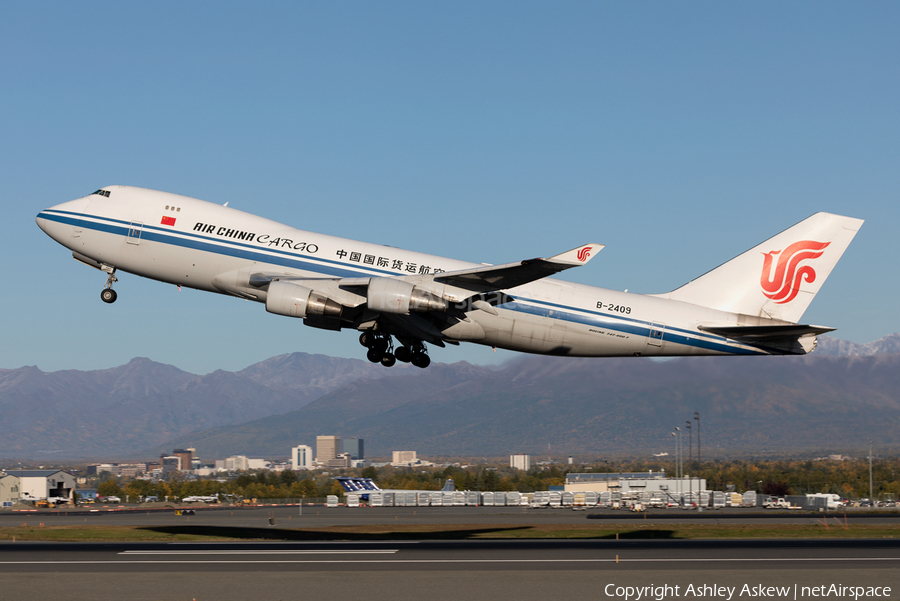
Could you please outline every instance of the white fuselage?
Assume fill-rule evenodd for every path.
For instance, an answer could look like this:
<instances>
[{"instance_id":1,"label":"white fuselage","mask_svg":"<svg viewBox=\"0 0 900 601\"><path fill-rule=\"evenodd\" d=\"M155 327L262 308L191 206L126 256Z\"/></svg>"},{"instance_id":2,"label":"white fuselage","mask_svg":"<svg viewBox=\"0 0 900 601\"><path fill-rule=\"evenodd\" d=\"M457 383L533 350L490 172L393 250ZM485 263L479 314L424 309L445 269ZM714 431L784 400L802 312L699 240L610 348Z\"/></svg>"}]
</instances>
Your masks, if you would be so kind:
<instances>
[{"instance_id":1,"label":"white fuselage","mask_svg":"<svg viewBox=\"0 0 900 601\"><path fill-rule=\"evenodd\" d=\"M124 272L195 289L230 294L265 302L265 291L251 291L241 283L250 273L263 272L308 279L362 278L387 277L418 281L438 273L478 267L471 263L305 231L224 206L174 194L123 186L112 186L109 196L95 194L47 209L38 215L37 222L48 235L80 256ZM763 350L696 329L698 324L738 324L739 315L654 296L622 292L546 278L503 291L509 297L489 310L474 309L466 312L467 323L442 332L445 340L470 342L517 351L574 356L666 356L724 354L768 354ZM447 288L446 296L466 296Z\"/></svg>"}]
</instances>

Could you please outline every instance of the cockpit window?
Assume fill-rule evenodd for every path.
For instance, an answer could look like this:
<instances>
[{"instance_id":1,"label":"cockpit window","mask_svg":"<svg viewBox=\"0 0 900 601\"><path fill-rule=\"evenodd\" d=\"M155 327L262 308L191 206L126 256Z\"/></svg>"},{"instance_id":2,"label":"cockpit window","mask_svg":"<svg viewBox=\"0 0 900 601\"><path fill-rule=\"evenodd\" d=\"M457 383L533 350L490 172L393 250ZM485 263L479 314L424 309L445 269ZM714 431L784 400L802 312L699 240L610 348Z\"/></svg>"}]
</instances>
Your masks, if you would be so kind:
<instances>
[{"instance_id":1,"label":"cockpit window","mask_svg":"<svg viewBox=\"0 0 900 601\"><path fill-rule=\"evenodd\" d=\"M99 195L107 197L110 197L110 191L100 189L90 194L93 195Z\"/></svg>"}]
</instances>

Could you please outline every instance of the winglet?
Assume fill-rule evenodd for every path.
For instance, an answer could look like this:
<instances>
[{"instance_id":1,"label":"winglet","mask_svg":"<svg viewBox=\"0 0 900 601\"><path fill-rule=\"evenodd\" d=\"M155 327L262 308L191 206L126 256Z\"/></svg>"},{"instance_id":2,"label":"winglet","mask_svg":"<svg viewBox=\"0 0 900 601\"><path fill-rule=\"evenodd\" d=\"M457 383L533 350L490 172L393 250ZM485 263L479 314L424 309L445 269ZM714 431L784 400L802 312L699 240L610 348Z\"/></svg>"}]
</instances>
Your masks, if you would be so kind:
<instances>
[{"instance_id":1,"label":"winglet","mask_svg":"<svg viewBox=\"0 0 900 601\"><path fill-rule=\"evenodd\" d=\"M582 245L571 250L554 256L547 259L548 262L576 266L584 265L589 261L592 256L604 248L604 245L593 243Z\"/></svg>"}]
</instances>

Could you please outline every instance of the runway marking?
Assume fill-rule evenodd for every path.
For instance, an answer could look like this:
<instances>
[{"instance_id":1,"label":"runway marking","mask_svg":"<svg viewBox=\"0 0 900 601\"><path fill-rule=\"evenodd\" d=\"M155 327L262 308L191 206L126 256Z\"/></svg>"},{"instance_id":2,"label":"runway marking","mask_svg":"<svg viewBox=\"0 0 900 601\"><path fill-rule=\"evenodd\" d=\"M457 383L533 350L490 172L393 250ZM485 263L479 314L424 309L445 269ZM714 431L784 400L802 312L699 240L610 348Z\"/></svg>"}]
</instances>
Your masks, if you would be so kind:
<instances>
[{"instance_id":1,"label":"runway marking","mask_svg":"<svg viewBox=\"0 0 900 601\"><path fill-rule=\"evenodd\" d=\"M845 562L851 563L868 562L900 562L899 557L871 557L867 558L853 557L825 558L704 558L695 559L683 558L631 558L620 558L550 559L437 559L331 560L261 560L251 561L225 560L92 560L32 561L0 561L0 565L82 565L103 564L107 565L128 564L242 564L246 565L257 564L504 564L553 563L569 564L584 563L711 563L724 562L759 563L767 562L774 563L830 562L834 563Z\"/></svg>"},{"instance_id":2,"label":"runway marking","mask_svg":"<svg viewBox=\"0 0 900 601\"><path fill-rule=\"evenodd\" d=\"M400 549L386 549L382 550L128 550L118 553L118 555L278 555L282 554L287 555L295 554L300 555L308 554L323 555L387 554L396 554Z\"/></svg>"}]
</instances>

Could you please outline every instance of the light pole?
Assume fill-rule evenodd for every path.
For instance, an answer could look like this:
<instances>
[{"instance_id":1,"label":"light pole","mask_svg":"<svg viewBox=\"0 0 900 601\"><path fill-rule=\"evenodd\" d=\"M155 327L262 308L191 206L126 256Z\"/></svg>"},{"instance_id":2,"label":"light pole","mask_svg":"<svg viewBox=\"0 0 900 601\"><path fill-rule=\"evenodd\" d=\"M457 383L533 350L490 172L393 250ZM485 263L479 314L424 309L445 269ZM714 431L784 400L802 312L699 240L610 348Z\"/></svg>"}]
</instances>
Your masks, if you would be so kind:
<instances>
[{"instance_id":1,"label":"light pole","mask_svg":"<svg viewBox=\"0 0 900 601\"><path fill-rule=\"evenodd\" d=\"M678 468L677 476L679 479L679 494L683 496L683 464L682 457L681 434L681 430L679 427L675 427L676 433L675 432L676 440L676 460Z\"/></svg>"},{"instance_id":2,"label":"light pole","mask_svg":"<svg viewBox=\"0 0 900 601\"><path fill-rule=\"evenodd\" d=\"M694 418L697 422L698 442L698 473L699 471L702 460L701 457L701 451L700 428L700 417L699 412L694 412Z\"/></svg>"},{"instance_id":3,"label":"light pole","mask_svg":"<svg viewBox=\"0 0 900 601\"><path fill-rule=\"evenodd\" d=\"M875 502L873 494L873 488L872 465L872 441L873 440L869 439L869 485L870 491L869 500L873 509L875 506Z\"/></svg>"},{"instance_id":4,"label":"light pole","mask_svg":"<svg viewBox=\"0 0 900 601\"><path fill-rule=\"evenodd\" d=\"M687 420L686 423L686 428L688 432L689 436L689 456L688 469L692 469L692 431L691 429L692 425L691 421Z\"/></svg>"},{"instance_id":5,"label":"light pole","mask_svg":"<svg viewBox=\"0 0 900 601\"><path fill-rule=\"evenodd\" d=\"M689 454L688 469L691 470L692 468L692 442L691 421L687 420L686 423L686 428L688 432L689 436ZM693 490L692 485L692 480L689 473L687 474L689 481L689 494L693 503L693 498L692 494Z\"/></svg>"}]
</instances>

